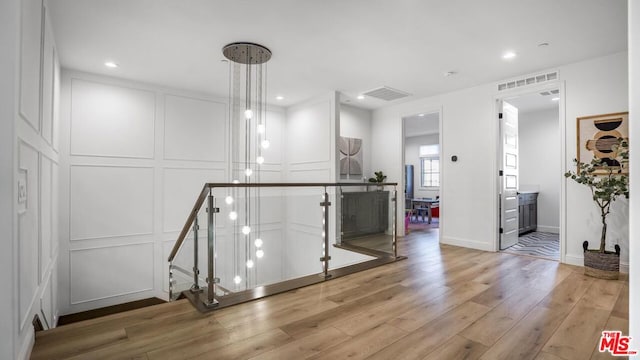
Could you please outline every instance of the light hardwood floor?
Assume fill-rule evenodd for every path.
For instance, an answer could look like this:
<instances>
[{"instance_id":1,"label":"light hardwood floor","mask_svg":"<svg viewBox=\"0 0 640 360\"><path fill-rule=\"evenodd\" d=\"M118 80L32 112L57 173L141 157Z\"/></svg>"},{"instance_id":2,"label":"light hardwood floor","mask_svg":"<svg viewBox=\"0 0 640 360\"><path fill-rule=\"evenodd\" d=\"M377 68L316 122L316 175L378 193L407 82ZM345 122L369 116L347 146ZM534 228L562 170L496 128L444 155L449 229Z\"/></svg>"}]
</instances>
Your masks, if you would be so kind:
<instances>
[{"instance_id":1,"label":"light hardwood floor","mask_svg":"<svg viewBox=\"0 0 640 360\"><path fill-rule=\"evenodd\" d=\"M185 300L169 303L64 326L37 334L32 359L363 359L599 359L609 357L596 351L602 329L628 331L628 282L598 280L582 275L582 269L547 260L501 253L491 253L437 244L437 229L424 232L414 232L399 243L399 254L408 255L409 259L286 293L204 314L199 313Z\"/></svg>"}]
</instances>

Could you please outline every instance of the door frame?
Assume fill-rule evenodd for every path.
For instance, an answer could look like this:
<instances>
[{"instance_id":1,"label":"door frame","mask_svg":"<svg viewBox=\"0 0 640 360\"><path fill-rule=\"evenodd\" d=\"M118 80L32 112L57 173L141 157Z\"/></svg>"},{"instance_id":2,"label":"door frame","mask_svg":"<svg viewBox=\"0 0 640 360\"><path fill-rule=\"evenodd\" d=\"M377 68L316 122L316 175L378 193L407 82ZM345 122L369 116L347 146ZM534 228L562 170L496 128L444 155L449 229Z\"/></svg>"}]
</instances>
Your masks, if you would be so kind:
<instances>
[{"instance_id":1,"label":"door frame","mask_svg":"<svg viewBox=\"0 0 640 360\"><path fill-rule=\"evenodd\" d=\"M502 141L498 121L498 114L503 110L498 107L499 103L510 98L532 94L547 90L559 89L558 113L559 135L557 139L560 144L560 171L557 176L560 186L559 203L560 207L559 212L560 217L559 222L559 235L560 255L559 262L566 263L566 232L567 216L566 211L567 207L566 200L566 182L563 175L564 170L567 169L566 128L566 104L565 81L559 80L538 85L534 85L519 89L506 90L496 95L493 100L495 125L494 130L497 139L494 151L495 156L494 161L494 200L493 223L495 224L494 231L494 241L493 248L495 252L500 251L500 208L501 180L499 174L501 159L501 147L499 143Z\"/></svg>"},{"instance_id":2,"label":"door frame","mask_svg":"<svg viewBox=\"0 0 640 360\"><path fill-rule=\"evenodd\" d=\"M402 174L398 183L398 193L404 190L405 182L404 176L405 156L405 118L417 115L422 113L427 114L438 113L438 134L440 150L439 157L440 162L439 187L439 193L442 195L444 187L444 182L443 155L444 151L443 136L443 107L441 106L431 107L421 111L417 111L400 115L401 127L400 139L401 147L401 151L400 174ZM405 211L404 206L398 206L397 221L398 232L399 236L405 236L404 221ZM439 205L440 211L438 241L441 242L443 232L444 224L442 216L442 199ZM416 171L414 168L414 175ZM416 186L414 182L414 188Z\"/></svg>"}]
</instances>

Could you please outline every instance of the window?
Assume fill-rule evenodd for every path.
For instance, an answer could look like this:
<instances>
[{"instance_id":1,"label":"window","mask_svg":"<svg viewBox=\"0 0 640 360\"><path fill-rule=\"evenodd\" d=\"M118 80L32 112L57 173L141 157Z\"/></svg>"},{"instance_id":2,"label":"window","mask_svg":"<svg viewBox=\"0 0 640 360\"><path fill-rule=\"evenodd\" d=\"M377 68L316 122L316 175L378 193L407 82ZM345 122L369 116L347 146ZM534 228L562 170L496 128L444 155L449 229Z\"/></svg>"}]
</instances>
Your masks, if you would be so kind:
<instances>
[{"instance_id":1,"label":"window","mask_svg":"<svg viewBox=\"0 0 640 360\"><path fill-rule=\"evenodd\" d=\"M421 187L439 187L439 144L433 145L424 145L419 147L421 164Z\"/></svg>"}]
</instances>

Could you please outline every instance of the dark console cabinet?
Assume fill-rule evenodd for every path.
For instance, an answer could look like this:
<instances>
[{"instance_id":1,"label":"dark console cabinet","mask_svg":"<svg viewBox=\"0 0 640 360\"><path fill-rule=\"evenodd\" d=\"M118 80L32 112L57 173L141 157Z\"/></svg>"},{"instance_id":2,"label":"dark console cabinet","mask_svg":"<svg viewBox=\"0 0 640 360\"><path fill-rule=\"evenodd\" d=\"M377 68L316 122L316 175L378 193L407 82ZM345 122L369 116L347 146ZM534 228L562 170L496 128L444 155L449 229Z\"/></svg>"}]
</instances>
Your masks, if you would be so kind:
<instances>
[{"instance_id":1,"label":"dark console cabinet","mask_svg":"<svg viewBox=\"0 0 640 360\"><path fill-rule=\"evenodd\" d=\"M371 191L369 192L346 192L342 194L342 233L343 239L348 239L370 234L386 232L388 227L389 205L389 191Z\"/></svg>"},{"instance_id":2,"label":"dark console cabinet","mask_svg":"<svg viewBox=\"0 0 640 360\"><path fill-rule=\"evenodd\" d=\"M532 231L535 231L537 227L537 201L538 193L518 193L519 209L519 234L521 234Z\"/></svg>"}]
</instances>

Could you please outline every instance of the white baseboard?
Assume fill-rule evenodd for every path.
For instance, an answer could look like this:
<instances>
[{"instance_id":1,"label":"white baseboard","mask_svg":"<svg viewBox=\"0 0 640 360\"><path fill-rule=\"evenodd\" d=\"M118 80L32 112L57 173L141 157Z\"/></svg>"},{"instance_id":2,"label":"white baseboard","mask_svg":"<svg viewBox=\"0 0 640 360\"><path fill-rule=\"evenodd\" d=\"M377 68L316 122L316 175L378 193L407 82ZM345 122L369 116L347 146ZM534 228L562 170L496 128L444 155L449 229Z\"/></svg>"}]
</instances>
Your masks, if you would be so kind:
<instances>
[{"instance_id":1,"label":"white baseboard","mask_svg":"<svg viewBox=\"0 0 640 360\"><path fill-rule=\"evenodd\" d=\"M559 234L559 227L555 226L549 226L541 225L537 225L536 231L543 232Z\"/></svg>"},{"instance_id":2,"label":"white baseboard","mask_svg":"<svg viewBox=\"0 0 640 360\"><path fill-rule=\"evenodd\" d=\"M567 254L565 257L565 263L570 265L581 266L581 267L584 266L584 259L582 255L571 255Z\"/></svg>"},{"instance_id":3,"label":"white baseboard","mask_svg":"<svg viewBox=\"0 0 640 360\"><path fill-rule=\"evenodd\" d=\"M494 248L492 243L483 242L479 241L466 239L449 237L442 237L440 243L445 244L463 247L480 250L493 252Z\"/></svg>"},{"instance_id":4,"label":"white baseboard","mask_svg":"<svg viewBox=\"0 0 640 360\"><path fill-rule=\"evenodd\" d=\"M583 265L584 267L584 260L583 256L571 255L566 255L565 259L565 263L568 264L582 267ZM629 272L629 264L627 263L621 262L620 265L620 272L623 273L628 274Z\"/></svg>"}]
</instances>

